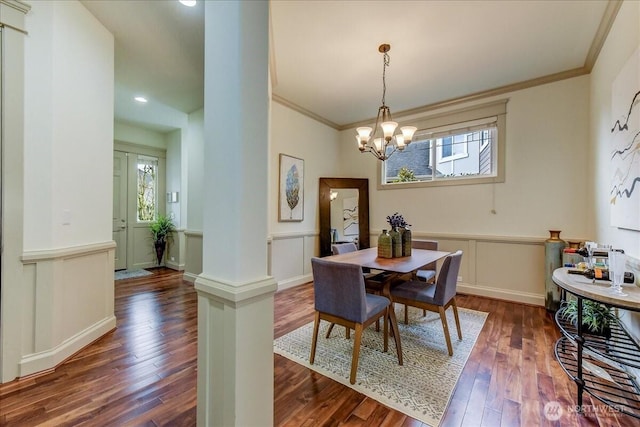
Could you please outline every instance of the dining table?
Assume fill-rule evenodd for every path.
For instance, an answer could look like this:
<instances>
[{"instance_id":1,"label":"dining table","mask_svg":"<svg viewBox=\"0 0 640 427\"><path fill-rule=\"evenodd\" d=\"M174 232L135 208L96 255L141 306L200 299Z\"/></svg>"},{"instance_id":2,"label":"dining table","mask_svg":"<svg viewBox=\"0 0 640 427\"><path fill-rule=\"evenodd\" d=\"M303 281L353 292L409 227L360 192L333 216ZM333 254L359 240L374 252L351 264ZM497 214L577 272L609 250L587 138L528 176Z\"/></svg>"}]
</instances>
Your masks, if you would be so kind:
<instances>
[{"instance_id":1,"label":"dining table","mask_svg":"<svg viewBox=\"0 0 640 427\"><path fill-rule=\"evenodd\" d=\"M365 281L366 286L376 285L382 295L388 298L392 304L392 309L389 310L389 320L396 345L398 356L399 364L403 365L401 342L397 320L393 306L393 299L390 291L392 283L407 274L412 273L431 263L439 260L450 254L450 252L433 250L417 249L411 249L411 255L402 257L388 258L378 257L378 247L374 247L351 252L325 257L324 259L336 262L355 264L359 265L364 268L382 271L383 273L377 276L373 276Z\"/></svg>"}]
</instances>

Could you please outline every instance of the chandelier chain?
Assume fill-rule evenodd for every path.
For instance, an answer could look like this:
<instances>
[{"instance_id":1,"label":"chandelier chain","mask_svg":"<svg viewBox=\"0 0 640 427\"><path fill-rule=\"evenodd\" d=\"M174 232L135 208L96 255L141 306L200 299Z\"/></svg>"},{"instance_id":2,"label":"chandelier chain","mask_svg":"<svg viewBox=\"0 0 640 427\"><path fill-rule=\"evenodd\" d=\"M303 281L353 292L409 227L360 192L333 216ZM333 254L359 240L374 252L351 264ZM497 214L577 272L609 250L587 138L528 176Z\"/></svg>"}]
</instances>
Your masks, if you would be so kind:
<instances>
[{"instance_id":1,"label":"chandelier chain","mask_svg":"<svg viewBox=\"0 0 640 427\"><path fill-rule=\"evenodd\" d=\"M384 52L383 63L383 70L382 81L383 85L382 100L382 105L385 106L386 92L386 69L389 65L390 59L388 52Z\"/></svg>"}]
</instances>

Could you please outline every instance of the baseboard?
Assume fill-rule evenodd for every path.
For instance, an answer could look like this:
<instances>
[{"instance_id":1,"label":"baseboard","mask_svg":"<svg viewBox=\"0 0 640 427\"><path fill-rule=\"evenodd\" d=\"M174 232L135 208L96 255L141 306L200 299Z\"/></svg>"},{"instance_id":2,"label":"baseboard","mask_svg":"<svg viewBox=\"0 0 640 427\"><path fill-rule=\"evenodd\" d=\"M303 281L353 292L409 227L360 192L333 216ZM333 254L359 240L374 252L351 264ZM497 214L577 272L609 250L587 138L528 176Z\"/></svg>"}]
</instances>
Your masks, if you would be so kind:
<instances>
[{"instance_id":1,"label":"baseboard","mask_svg":"<svg viewBox=\"0 0 640 427\"><path fill-rule=\"evenodd\" d=\"M184 271L185 267L185 264L183 263L181 264L177 262L171 261L166 261L165 263L165 267L175 270L180 271Z\"/></svg>"},{"instance_id":2,"label":"baseboard","mask_svg":"<svg viewBox=\"0 0 640 427\"><path fill-rule=\"evenodd\" d=\"M102 320L69 338L50 350L23 356L19 364L19 376L23 377L58 366L60 364L83 348L95 341L110 331L116 328L116 320L115 315Z\"/></svg>"},{"instance_id":3,"label":"baseboard","mask_svg":"<svg viewBox=\"0 0 640 427\"><path fill-rule=\"evenodd\" d=\"M313 278L312 274L305 275L299 276L291 278L278 282L278 291L294 287L303 284L311 282Z\"/></svg>"},{"instance_id":4,"label":"baseboard","mask_svg":"<svg viewBox=\"0 0 640 427\"><path fill-rule=\"evenodd\" d=\"M183 274L183 280L184 280L191 283L195 283L195 281L198 277L199 275L194 273L186 272L186 270Z\"/></svg>"},{"instance_id":5,"label":"baseboard","mask_svg":"<svg viewBox=\"0 0 640 427\"><path fill-rule=\"evenodd\" d=\"M545 296L540 294L534 294L525 292L521 292L496 288L473 286L462 283L457 283L457 291L464 294L482 296L503 300L522 303L539 306L545 306Z\"/></svg>"}]
</instances>

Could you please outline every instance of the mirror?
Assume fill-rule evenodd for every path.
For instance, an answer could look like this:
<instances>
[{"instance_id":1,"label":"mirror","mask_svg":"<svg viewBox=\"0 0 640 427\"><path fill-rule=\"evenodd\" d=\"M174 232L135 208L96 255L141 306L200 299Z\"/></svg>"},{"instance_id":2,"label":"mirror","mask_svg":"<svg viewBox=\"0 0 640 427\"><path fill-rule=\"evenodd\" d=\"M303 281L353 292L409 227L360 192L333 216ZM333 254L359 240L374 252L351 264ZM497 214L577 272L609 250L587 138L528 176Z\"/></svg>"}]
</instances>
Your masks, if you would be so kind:
<instances>
[{"instance_id":1,"label":"mirror","mask_svg":"<svg viewBox=\"0 0 640 427\"><path fill-rule=\"evenodd\" d=\"M319 178L319 187L320 229L320 256L331 255L331 247L332 241L352 241L357 238L360 249L368 248L370 244L368 179L354 178ZM357 235L355 213L357 209Z\"/></svg>"}]
</instances>

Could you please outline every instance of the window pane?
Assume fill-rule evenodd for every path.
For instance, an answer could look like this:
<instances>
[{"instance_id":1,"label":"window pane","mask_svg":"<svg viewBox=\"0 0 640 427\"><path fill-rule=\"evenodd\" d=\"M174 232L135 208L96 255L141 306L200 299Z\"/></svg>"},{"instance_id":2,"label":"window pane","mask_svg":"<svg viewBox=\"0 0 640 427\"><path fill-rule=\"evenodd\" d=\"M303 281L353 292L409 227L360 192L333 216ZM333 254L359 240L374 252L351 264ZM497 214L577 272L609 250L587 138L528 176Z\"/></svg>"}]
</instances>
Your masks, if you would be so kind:
<instances>
[{"instance_id":1,"label":"window pane","mask_svg":"<svg viewBox=\"0 0 640 427\"><path fill-rule=\"evenodd\" d=\"M157 202L157 174L158 162L157 158L153 158L144 156L138 156L137 169L137 217L138 221L150 221L155 219Z\"/></svg>"},{"instance_id":2,"label":"window pane","mask_svg":"<svg viewBox=\"0 0 640 427\"><path fill-rule=\"evenodd\" d=\"M427 139L429 134L427 130L417 133L420 140L412 142L404 151L394 153L384 164L384 183L412 182L466 177L471 178L482 176L492 176L497 168L492 164L495 160L493 154L497 133L496 125L491 123L480 126L457 128L438 133L431 139Z\"/></svg>"},{"instance_id":3,"label":"window pane","mask_svg":"<svg viewBox=\"0 0 640 427\"><path fill-rule=\"evenodd\" d=\"M431 140L414 141L407 145L403 151L397 151L388 159L384 162L385 172L385 182L405 182L431 180L433 172L430 162L431 154Z\"/></svg>"}]
</instances>

